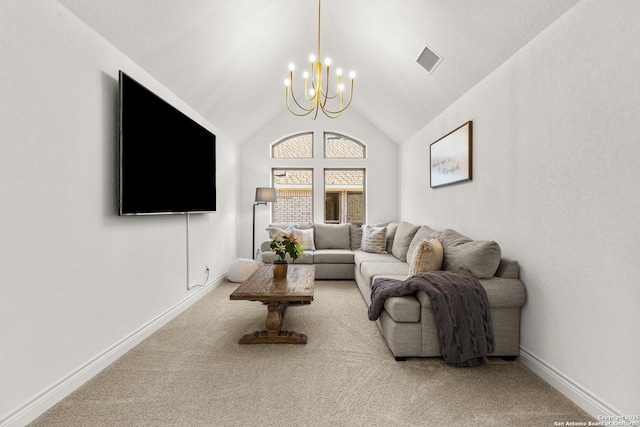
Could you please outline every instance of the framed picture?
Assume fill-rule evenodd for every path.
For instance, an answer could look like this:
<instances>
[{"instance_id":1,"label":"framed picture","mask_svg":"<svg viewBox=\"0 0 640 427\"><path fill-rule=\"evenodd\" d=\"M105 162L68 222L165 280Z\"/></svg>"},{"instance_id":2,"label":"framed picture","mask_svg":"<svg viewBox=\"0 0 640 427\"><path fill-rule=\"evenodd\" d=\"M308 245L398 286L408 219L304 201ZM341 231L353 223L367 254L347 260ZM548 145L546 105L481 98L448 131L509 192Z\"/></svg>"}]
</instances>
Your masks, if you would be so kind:
<instances>
[{"instance_id":1,"label":"framed picture","mask_svg":"<svg viewBox=\"0 0 640 427\"><path fill-rule=\"evenodd\" d=\"M469 121L431 144L430 147L430 187L434 188L466 181L472 180L472 121Z\"/></svg>"}]
</instances>

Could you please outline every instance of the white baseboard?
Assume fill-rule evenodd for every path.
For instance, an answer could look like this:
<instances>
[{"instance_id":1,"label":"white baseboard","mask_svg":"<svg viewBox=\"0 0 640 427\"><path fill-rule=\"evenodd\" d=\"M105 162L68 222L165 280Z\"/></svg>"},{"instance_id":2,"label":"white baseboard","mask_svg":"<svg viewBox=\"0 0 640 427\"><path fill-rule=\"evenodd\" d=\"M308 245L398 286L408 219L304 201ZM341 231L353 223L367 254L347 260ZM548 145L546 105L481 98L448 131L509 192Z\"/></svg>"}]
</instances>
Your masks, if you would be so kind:
<instances>
[{"instance_id":1,"label":"white baseboard","mask_svg":"<svg viewBox=\"0 0 640 427\"><path fill-rule=\"evenodd\" d=\"M518 359L521 363L564 395L585 411L596 419L600 415L620 415L620 413L596 397L591 393L554 368L549 365L529 351L520 346L520 355ZM583 420L574 420L578 422Z\"/></svg>"},{"instance_id":2,"label":"white baseboard","mask_svg":"<svg viewBox=\"0 0 640 427\"><path fill-rule=\"evenodd\" d=\"M74 391L116 360L140 343L206 295L224 280L226 272L191 292L182 300L106 350L95 358L89 361L72 373L38 395L0 421L0 427L15 427L27 425Z\"/></svg>"}]
</instances>

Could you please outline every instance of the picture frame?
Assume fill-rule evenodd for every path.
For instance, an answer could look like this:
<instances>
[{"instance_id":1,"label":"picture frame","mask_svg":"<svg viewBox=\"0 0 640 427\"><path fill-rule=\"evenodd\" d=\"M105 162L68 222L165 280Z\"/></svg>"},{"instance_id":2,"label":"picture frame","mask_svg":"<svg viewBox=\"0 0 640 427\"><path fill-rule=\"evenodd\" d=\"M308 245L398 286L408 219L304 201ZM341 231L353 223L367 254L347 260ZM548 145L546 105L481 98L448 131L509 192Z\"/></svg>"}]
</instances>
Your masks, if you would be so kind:
<instances>
[{"instance_id":1,"label":"picture frame","mask_svg":"<svg viewBox=\"0 0 640 427\"><path fill-rule=\"evenodd\" d=\"M463 182L472 180L472 129L473 125L472 121L468 121L451 132L430 144L430 187L435 188Z\"/></svg>"}]
</instances>

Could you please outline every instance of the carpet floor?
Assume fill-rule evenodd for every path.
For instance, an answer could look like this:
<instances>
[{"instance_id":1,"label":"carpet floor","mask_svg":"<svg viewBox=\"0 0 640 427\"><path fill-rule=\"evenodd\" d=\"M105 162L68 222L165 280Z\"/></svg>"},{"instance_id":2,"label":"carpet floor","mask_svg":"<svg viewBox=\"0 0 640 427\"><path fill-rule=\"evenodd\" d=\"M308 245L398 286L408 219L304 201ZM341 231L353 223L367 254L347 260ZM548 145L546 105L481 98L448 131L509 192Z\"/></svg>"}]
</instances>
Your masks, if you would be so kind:
<instances>
[{"instance_id":1,"label":"carpet floor","mask_svg":"<svg viewBox=\"0 0 640 427\"><path fill-rule=\"evenodd\" d=\"M314 302L309 305L293 305L288 307L282 329L306 333L309 337L306 345L276 344L240 345L237 341L243 334L264 328L267 308L259 302L228 300L237 284L225 282L33 422L31 426L422 426L553 426L555 422L594 421L590 416L518 362L491 358L488 364L471 368L451 368L440 358L411 358L404 362L395 361L376 323L368 321L366 304L353 281L316 281Z\"/></svg>"}]
</instances>

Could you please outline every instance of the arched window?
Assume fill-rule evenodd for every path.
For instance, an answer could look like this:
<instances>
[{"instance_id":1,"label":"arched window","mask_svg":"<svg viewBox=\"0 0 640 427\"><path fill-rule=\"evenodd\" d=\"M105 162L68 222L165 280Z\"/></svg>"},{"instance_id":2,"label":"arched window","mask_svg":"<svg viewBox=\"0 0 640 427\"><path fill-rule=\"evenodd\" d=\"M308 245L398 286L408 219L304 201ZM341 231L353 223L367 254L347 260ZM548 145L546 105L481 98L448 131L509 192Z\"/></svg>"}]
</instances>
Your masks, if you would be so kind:
<instances>
[{"instance_id":1,"label":"arched window","mask_svg":"<svg viewBox=\"0 0 640 427\"><path fill-rule=\"evenodd\" d=\"M311 132L291 136L277 142L272 145L272 158L313 158L313 133Z\"/></svg>"},{"instance_id":2,"label":"arched window","mask_svg":"<svg viewBox=\"0 0 640 427\"><path fill-rule=\"evenodd\" d=\"M333 133L324 133L324 158L357 158L361 159L366 158L366 146L360 142L339 134Z\"/></svg>"}]
</instances>

